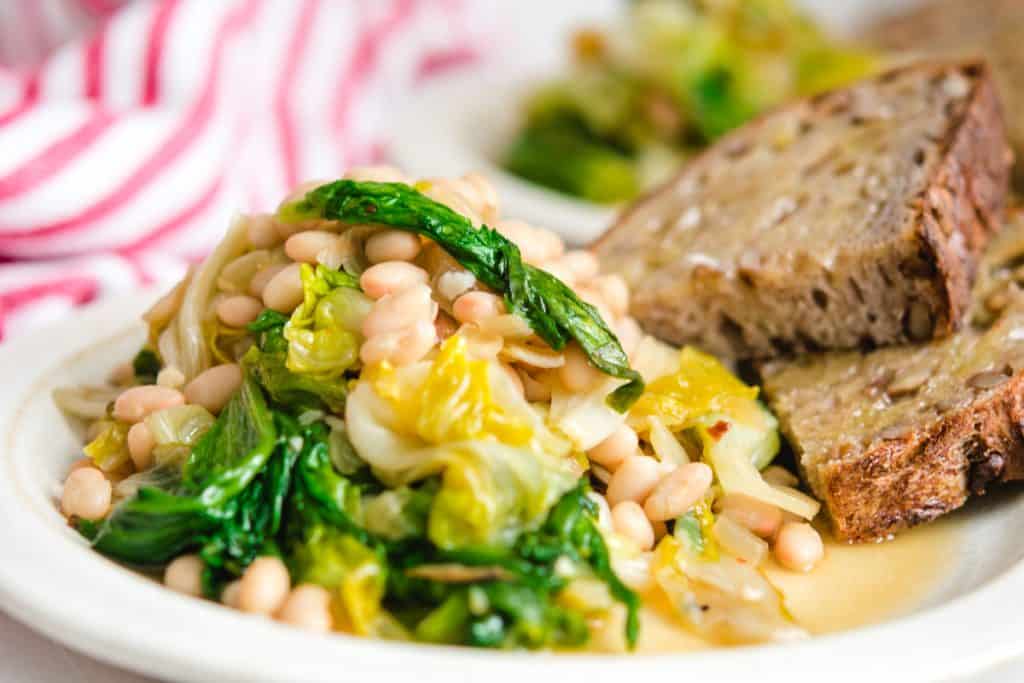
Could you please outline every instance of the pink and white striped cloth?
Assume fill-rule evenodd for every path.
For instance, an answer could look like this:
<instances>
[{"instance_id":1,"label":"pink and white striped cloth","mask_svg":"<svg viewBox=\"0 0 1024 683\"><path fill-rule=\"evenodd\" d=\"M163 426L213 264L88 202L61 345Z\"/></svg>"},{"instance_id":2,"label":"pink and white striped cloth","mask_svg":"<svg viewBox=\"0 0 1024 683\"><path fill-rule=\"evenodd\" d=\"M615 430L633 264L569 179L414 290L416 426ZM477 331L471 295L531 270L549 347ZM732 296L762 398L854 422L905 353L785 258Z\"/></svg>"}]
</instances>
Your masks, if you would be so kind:
<instances>
[{"instance_id":1,"label":"pink and white striped cloth","mask_svg":"<svg viewBox=\"0 0 1024 683\"><path fill-rule=\"evenodd\" d=\"M293 186L304 179L335 176L351 165L375 161L383 154L388 114L416 82L448 67L469 62L480 52L481 20L461 0L0 0L0 336L19 333L98 296L176 275L215 244L234 211L268 210Z\"/></svg>"}]
</instances>

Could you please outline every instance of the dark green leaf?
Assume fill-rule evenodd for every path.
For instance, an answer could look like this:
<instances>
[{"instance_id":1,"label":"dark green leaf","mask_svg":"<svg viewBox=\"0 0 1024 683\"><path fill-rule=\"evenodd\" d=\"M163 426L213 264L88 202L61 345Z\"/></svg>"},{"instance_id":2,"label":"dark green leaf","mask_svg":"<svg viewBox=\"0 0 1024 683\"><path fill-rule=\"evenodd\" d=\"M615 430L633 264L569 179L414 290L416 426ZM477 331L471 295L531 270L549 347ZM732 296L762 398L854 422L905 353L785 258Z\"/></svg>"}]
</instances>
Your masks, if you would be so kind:
<instances>
[{"instance_id":1,"label":"dark green leaf","mask_svg":"<svg viewBox=\"0 0 1024 683\"><path fill-rule=\"evenodd\" d=\"M140 384L154 384L162 366L158 356L152 349L144 348L137 353L132 362L133 372L136 381Z\"/></svg>"},{"instance_id":2,"label":"dark green leaf","mask_svg":"<svg viewBox=\"0 0 1024 683\"><path fill-rule=\"evenodd\" d=\"M277 433L273 415L267 406L262 391L253 379L247 376L213 425L198 442L183 466L183 482L186 490L196 495L203 504L210 506L220 505L237 495L259 474L270 457L276 443Z\"/></svg>"}]
</instances>

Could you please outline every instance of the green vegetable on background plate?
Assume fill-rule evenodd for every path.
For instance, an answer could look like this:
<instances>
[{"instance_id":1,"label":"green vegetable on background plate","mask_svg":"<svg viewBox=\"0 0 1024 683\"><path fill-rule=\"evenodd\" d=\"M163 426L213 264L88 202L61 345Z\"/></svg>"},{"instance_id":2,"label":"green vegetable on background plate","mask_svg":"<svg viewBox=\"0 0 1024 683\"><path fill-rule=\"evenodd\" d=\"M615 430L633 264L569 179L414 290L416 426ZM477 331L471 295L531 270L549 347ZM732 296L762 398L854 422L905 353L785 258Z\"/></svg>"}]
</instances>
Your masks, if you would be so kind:
<instances>
[{"instance_id":1,"label":"green vegetable on background plate","mask_svg":"<svg viewBox=\"0 0 1024 683\"><path fill-rule=\"evenodd\" d=\"M557 191L598 203L626 201L667 179L679 165L728 132L766 110L792 99L838 87L874 73L881 61L876 54L830 38L787 0L634 0L623 23L603 31L583 29L573 39L575 62L568 76L540 85L526 101L523 125L506 150L501 163L514 174Z\"/></svg>"}]
</instances>

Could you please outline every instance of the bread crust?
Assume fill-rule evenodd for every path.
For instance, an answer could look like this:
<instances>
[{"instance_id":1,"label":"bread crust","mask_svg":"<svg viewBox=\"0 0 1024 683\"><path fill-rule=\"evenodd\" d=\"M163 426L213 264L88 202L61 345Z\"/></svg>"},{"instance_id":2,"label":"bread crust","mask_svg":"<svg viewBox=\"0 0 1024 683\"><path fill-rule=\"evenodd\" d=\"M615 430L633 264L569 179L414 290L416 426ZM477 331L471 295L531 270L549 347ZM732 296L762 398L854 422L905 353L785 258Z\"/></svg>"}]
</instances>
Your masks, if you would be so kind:
<instances>
[{"instance_id":1,"label":"bread crust","mask_svg":"<svg viewBox=\"0 0 1024 683\"><path fill-rule=\"evenodd\" d=\"M979 63L968 68L980 71L973 97L955 136L950 140L942 163L935 172L917 210L918 235L937 265L934 283L939 308L933 311L936 316L936 337L947 336L960 328L969 305L977 263L990 238L999 230L1007 196L1012 153L1007 145L1000 102L987 64Z\"/></svg>"},{"instance_id":2,"label":"bread crust","mask_svg":"<svg viewBox=\"0 0 1024 683\"><path fill-rule=\"evenodd\" d=\"M1024 4L1017 0L932 0L892 16L887 16L864 30L859 38L866 44L875 46L891 54L898 50L911 56L954 59L969 56L984 56L992 64L997 88L1001 94L1005 108L1011 115L1006 121L1010 143L1017 150L1018 162L1015 168L1015 186L1024 190L1024 123L1024 118L1017 114L1024 105L1024 52L1019 44L1024 26Z\"/></svg>"},{"instance_id":3,"label":"bread crust","mask_svg":"<svg viewBox=\"0 0 1024 683\"><path fill-rule=\"evenodd\" d=\"M819 467L819 475L835 536L841 540L858 542L885 538L903 529L932 520L963 505L970 494L983 494L991 483L1024 479L1024 372L1019 372L987 395L932 424L848 457L829 461Z\"/></svg>"},{"instance_id":4,"label":"bread crust","mask_svg":"<svg viewBox=\"0 0 1024 683\"><path fill-rule=\"evenodd\" d=\"M924 191L908 199L907 215L892 217L909 225L894 239L851 253L839 253L832 268L796 263L786 267L746 267L739 263L720 268L695 267L685 273L672 271L678 277L657 277L674 266L640 265L642 276L633 278L634 299L630 308L647 331L676 344L695 343L721 356L736 358L768 358L795 353L898 344L949 335L959 327L968 306L976 262L990 236L998 229L1006 195L1011 155L1007 146L1001 109L986 65L977 62L953 63L930 62L903 67L881 76L880 80L918 71L924 78L958 69L972 74L975 84L961 118L950 123L950 134L941 141L941 157L930 169ZM789 105L764 115L734 131L689 163L675 178L636 201L593 246L609 268L621 269L622 249L637 239L637 225L656 203L703 174L709 165L721 162L731 148L765 135L766 123L790 115L812 123L842 106L843 90ZM864 292L877 293L878 301L864 302ZM625 270L651 255L641 253ZM822 295L833 307L827 312L821 304Z\"/></svg>"}]
</instances>

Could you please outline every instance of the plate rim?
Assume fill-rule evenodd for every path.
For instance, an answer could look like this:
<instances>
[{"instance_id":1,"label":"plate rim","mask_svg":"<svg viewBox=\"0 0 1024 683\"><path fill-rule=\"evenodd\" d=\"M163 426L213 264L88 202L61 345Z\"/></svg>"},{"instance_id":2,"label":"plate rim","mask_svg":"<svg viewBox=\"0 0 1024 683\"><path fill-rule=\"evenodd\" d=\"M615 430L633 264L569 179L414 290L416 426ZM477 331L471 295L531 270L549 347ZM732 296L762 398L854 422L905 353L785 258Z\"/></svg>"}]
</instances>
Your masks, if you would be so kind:
<instances>
[{"instance_id":1,"label":"plate rim","mask_svg":"<svg viewBox=\"0 0 1024 683\"><path fill-rule=\"evenodd\" d=\"M7 370L8 388L0 394L0 474L0 492L0 547L18 548L0 563L0 605L17 620L55 640L91 656L140 673L194 680L338 680L337 663L344 662L344 679L373 675L386 682L415 671L429 679L519 681L528 676L547 680L568 675L587 675L590 680L620 683L624 675L658 674L708 676L710 680L772 680L778 675L788 682L820 680L822 670L829 670L833 681L858 680L872 674L886 680L896 672L908 680L941 680L973 674L1024 654L1024 639L1015 638L1012 626L1024 621L1013 598L1024 596L1024 561L1019 561L977 588L940 605L882 623L783 646L761 646L672 654L626 655L481 652L467 648L385 642L340 635L321 636L300 632L259 617L245 616L211 603L179 596L93 552L70 529L54 530L54 519L27 513L17 487L26 483L17 477L18 458L10 451L25 420L32 421L26 395L76 353L90 352L96 343L129 326L157 292L150 290L93 304L45 330L0 345L0 370ZM140 629L138 609L147 613ZM285 659L274 654L286 650Z\"/></svg>"}]
</instances>

